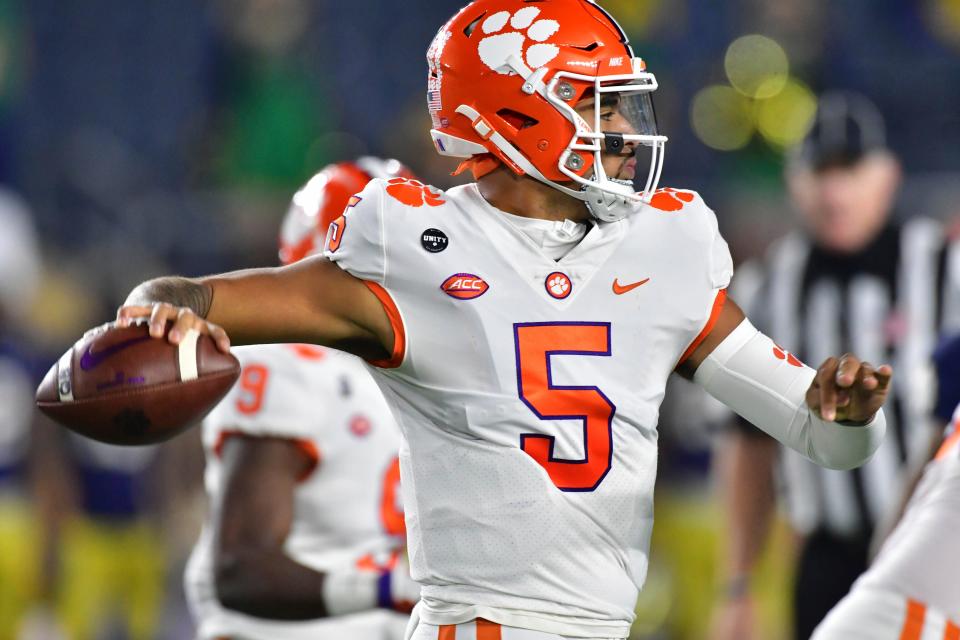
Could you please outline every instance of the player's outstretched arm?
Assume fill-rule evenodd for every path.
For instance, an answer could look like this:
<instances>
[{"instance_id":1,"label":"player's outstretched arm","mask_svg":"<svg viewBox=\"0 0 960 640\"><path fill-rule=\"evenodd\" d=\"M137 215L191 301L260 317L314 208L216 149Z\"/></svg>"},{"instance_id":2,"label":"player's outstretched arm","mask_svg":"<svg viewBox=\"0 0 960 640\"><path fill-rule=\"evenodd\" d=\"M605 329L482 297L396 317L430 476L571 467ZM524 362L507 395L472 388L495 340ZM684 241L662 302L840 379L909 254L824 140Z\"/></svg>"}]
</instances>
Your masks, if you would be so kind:
<instances>
[{"instance_id":1,"label":"player's outstretched arm","mask_svg":"<svg viewBox=\"0 0 960 640\"><path fill-rule=\"evenodd\" d=\"M410 579L405 562L382 572L346 568L333 572L320 572L299 563L286 554L284 546L294 520L294 492L298 483L317 464L295 442L284 438L235 436L226 440L222 453L225 487L221 504L212 509L217 516L214 552L215 582L218 600L227 608L261 618L288 620L302 620L341 615L377 608L408 611L419 597L419 586Z\"/></svg>"},{"instance_id":2,"label":"player's outstretched arm","mask_svg":"<svg viewBox=\"0 0 960 640\"><path fill-rule=\"evenodd\" d=\"M837 469L847 469L859 466L869 459L880 445L886 428L881 407L887 396L892 373L889 364L876 368L851 354L829 358L815 371L806 366L753 327L736 304L728 300L710 334L678 368L679 373L692 377L710 393L756 426L821 466Z\"/></svg>"},{"instance_id":3,"label":"player's outstretched arm","mask_svg":"<svg viewBox=\"0 0 960 640\"><path fill-rule=\"evenodd\" d=\"M390 321L380 302L364 283L320 256L306 259L286 267L245 270L200 278L164 277L145 282L134 289L118 312L117 321L123 325L138 317L150 317L150 335L162 338L167 322L174 321L167 338L176 345L189 328L210 334L222 350L228 350L230 343L243 344L294 342L322 344L347 351L374 360L390 356L394 338Z\"/></svg>"}]
</instances>

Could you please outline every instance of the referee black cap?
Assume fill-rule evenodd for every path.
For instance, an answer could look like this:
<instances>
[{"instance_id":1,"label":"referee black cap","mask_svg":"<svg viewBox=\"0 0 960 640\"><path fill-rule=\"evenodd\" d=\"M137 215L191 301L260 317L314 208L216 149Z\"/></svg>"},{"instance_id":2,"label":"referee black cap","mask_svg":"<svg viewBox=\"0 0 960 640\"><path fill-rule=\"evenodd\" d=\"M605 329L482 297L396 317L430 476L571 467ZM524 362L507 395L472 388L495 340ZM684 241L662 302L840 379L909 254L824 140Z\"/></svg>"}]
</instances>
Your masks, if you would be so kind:
<instances>
[{"instance_id":1,"label":"referee black cap","mask_svg":"<svg viewBox=\"0 0 960 640\"><path fill-rule=\"evenodd\" d=\"M794 149L792 161L815 170L836 166L851 166L869 152L886 148L886 138L884 120L877 106L863 95L842 91L826 92L821 96L811 129L800 144Z\"/></svg>"}]
</instances>

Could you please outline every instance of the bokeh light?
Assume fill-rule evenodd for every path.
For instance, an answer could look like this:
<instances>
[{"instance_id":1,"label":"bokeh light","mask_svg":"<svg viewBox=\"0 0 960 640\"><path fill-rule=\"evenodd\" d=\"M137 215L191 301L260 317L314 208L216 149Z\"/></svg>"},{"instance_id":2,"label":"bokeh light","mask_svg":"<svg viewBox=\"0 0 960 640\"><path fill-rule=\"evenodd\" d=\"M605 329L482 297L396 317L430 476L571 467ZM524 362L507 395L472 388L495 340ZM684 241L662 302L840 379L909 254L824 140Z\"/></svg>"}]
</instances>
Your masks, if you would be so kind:
<instances>
[{"instance_id":1,"label":"bokeh light","mask_svg":"<svg viewBox=\"0 0 960 640\"><path fill-rule=\"evenodd\" d=\"M753 125L751 113L752 108L751 101L733 88L723 85L713 85L702 89L693 98L690 115L692 128L703 143L717 150L730 151L742 148L747 145L753 133Z\"/></svg>"},{"instance_id":2,"label":"bokeh light","mask_svg":"<svg viewBox=\"0 0 960 640\"><path fill-rule=\"evenodd\" d=\"M785 51L776 41L761 35L747 35L736 39L728 48L725 55L724 65L727 76L732 86L747 97L758 99L770 98L778 94L786 85L789 72L789 62Z\"/></svg>"},{"instance_id":3,"label":"bokeh light","mask_svg":"<svg viewBox=\"0 0 960 640\"><path fill-rule=\"evenodd\" d=\"M816 97L811 89L796 79L790 79L774 97L756 102L756 126L760 133L769 144L779 147L787 147L799 142L807 132L811 126L817 105Z\"/></svg>"},{"instance_id":4,"label":"bokeh light","mask_svg":"<svg viewBox=\"0 0 960 640\"><path fill-rule=\"evenodd\" d=\"M942 40L960 49L960 0L928 0L925 7L924 16L931 31Z\"/></svg>"},{"instance_id":5,"label":"bokeh light","mask_svg":"<svg viewBox=\"0 0 960 640\"><path fill-rule=\"evenodd\" d=\"M604 8L617 17L618 23L631 34L644 34L648 32L655 21L664 0L608 0L604 4Z\"/></svg>"}]
</instances>

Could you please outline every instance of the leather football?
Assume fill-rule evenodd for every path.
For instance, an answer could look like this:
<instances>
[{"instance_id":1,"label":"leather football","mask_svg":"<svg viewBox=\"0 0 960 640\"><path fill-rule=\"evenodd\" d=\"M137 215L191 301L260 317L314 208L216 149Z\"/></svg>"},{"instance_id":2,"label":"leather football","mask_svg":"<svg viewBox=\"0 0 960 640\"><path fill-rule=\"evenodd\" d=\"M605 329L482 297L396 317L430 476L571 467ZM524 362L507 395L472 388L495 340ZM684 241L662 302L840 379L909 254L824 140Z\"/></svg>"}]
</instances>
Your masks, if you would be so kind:
<instances>
[{"instance_id":1,"label":"leather football","mask_svg":"<svg viewBox=\"0 0 960 640\"><path fill-rule=\"evenodd\" d=\"M121 445L147 445L167 440L200 421L227 393L239 376L241 366L233 355L220 352L210 337L190 330L179 345L172 345L165 339L150 338L145 320L122 328L112 323L90 330L52 366L36 392L37 407L56 422L84 436L106 443Z\"/></svg>"}]
</instances>

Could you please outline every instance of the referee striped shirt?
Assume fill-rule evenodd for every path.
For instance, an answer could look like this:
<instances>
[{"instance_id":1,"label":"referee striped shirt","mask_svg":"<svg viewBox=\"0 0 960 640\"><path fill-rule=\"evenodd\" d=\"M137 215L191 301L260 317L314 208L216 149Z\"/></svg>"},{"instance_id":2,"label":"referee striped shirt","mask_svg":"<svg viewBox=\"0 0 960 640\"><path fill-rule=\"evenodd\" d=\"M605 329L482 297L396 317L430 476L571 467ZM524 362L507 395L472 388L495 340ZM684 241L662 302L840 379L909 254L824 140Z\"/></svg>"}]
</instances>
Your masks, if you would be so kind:
<instances>
[{"instance_id":1,"label":"referee striped shirt","mask_svg":"<svg viewBox=\"0 0 960 640\"><path fill-rule=\"evenodd\" d=\"M821 528L841 537L866 536L898 497L906 461L921 453L929 441L935 384L930 361L940 331L952 332L960 329L960 245L947 242L939 223L919 217L902 224L890 223L867 248L856 254L835 254L816 247L803 233L795 232L773 244L764 262L742 266L733 284L732 297L743 307L755 325L815 369L825 358L849 351L875 365L891 362L895 372L891 394L885 407L888 425L887 438L869 463L852 471L837 471L820 468L791 450L783 448L782 465L789 513L794 526L804 534Z\"/></svg>"}]
</instances>

